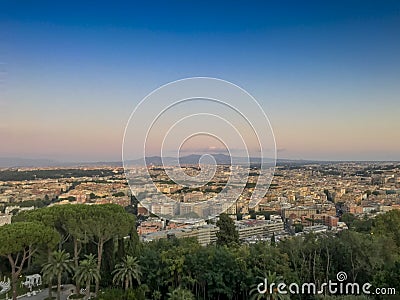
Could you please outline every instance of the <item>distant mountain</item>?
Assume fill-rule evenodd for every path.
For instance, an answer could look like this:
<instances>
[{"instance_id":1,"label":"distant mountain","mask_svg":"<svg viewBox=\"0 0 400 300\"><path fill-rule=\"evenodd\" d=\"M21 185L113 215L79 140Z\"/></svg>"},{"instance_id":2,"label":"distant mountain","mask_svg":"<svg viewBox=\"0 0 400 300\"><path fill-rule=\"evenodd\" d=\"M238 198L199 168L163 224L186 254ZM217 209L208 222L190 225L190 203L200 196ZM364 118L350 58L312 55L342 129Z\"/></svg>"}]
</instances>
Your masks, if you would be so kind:
<instances>
[{"instance_id":1,"label":"distant mountain","mask_svg":"<svg viewBox=\"0 0 400 300\"><path fill-rule=\"evenodd\" d=\"M169 165L173 165L177 164L177 160L175 158L171 157L166 157L162 158L158 156L150 156L152 157L147 157L145 158L147 166L148 165L164 165L162 164ZM136 160L132 161L132 164L141 164L143 160L141 159ZM129 161L128 163L130 163Z\"/></svg>"},{"instance_id":2,"label":"distant mountain","mask_svg":"<svg viewBox=\"0 0 400 300\"><path fill-rule=\"evenodd\" d=\"M199 162L202 155L199 155L193 154L191 155L190 155L182 157L179 159L181 164L196 164ZM231 157L227 155L223 154L211 154L214 158L217 164L230 164L231 162Z\"/></svg>"},{"instance_id":3,"label":"distant mountain","mask_svg":"<svg viewBox=\"0 0 400 300\"><path fill-rule=\"evenodd\" d=\"M178 163L183 164L198 164L202 155L196 154L190 154L192 155L183 156L179 158L179 162L176 158L170 157L166 157L162 158L158 156L153 156L145 158L147 165L177 165ZM209 154L213 156L217 164L226 165L231 164L231 159L236 164L243 164L247 163L247 157L235 157L223 154ZM138 159L136 160L131 160L127 161L127 165L143 165L143 159ZM258 164L262 161L260 158L250 157L250 164ZM264 162L272 162L272 159L264 158Z\"/></svg>"}]
</instances>

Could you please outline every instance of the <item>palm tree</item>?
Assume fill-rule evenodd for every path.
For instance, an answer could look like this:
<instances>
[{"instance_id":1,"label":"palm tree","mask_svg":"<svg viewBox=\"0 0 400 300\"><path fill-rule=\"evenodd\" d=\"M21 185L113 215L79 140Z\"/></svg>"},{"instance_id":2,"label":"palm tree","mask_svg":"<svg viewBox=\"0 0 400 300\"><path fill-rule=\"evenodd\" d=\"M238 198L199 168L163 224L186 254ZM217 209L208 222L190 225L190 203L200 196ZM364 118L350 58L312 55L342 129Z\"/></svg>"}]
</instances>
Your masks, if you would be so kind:
<instances>
[{"instance_id":1,"label":"palm tree","mask_svg":"<svg viewBox=\"0 0 400 300\"><path fill-rule=\"evenodd\" d=\"M160 291L157 290L153 292L152 295L152 299L155 300L160 300L162 297L162 295Z\"/></svg>"},{"instance_id":2,"label":"palm tree","mask_svg":"<svg viewBox=\"0 0 400 300\"><path fill-rule=\"evenodd\" d=\"M73 271L72 265L72 261L69 257L69 253L67 253L63 250L53 251L50 257L49 262L43 264L42 269L43 276L51 283L55 277L57 280L57 300L60 300L61 286L61 281L63 273L72 273Z\"/></svg>"},{"instance_id":3,"label":"palm tree","mask_svg":"<svg viewBox=\"0 0 400 300\"><path fill-rule=\"evenodd\" d=\"M127 290L131 287L133 287L133 280L136 280L139 285L140 283L140 278L141 274L140 267L138 263L137 258L127 255L121 262L115 265L115 269L112 273L114 274L113 283L117 283L120 282L123 287Z\"/></svg>"},{"instance_id":4,"label":"palm tree","mask_svg":"<svg viewBox=\"0 0 400 300\"><path fill-rule=\"evenodd\" d=\"M80 262L75 274L75 278L78 282L82 283L86 283L86 299L90 299L90 285L92 281L99 281L100 279L100 274L97 268L97 261L96 257L92 254L88 255L85 255L85 259Z\"/></svg>"},{"instance_id":5,"label":"palm tree","mask_svg":"<svg viewBox=\"0 0 400 300\"><path fill-rule=\"evenodd\" d=\"M167 294L168 298L168 300L194 300L195 298L192 292L189 290L179 287Z\"/></svg>"}]
</instances>

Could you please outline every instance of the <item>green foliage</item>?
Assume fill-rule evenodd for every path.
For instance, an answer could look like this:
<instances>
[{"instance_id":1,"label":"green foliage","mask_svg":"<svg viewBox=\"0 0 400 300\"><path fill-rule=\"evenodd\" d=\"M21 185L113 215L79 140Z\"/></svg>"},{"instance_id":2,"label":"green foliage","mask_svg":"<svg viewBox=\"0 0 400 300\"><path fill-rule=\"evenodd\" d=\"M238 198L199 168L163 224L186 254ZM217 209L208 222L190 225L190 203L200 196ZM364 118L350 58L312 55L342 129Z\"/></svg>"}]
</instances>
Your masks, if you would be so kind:
<instances>
[{"instance_id":1,"label":"green foliage","mask_svg":"<svg viewBox=\"0 0 400 300\"><path fill-rule=\"evenodd\" d=\"M96 261L96 257L92 254L88 255L85 255L85 259L80 262L78 267L75 273L75 277L78 282L82 283L86 283L86 293L88 299L90 296L90 286L91 282L100 280L100 273L97 267Z\"/></svg>"},{"instance_id":2,"label":"green foliage","mask_svg":"<svg viewBox=\"0 0 400 300\"><path fill-rule=\"evenodd\" d=\"M69 257L69 253L67 253L63 250L59 250L53 252L49 259L49 262L44 264L42 268L43 277L51 284L52 280L57 278L57 299L60 300L61 284L61 279L63 274L66 273L72 274L73 271L72 262Z\"/></svg>"},{"instance_id":3,"label":"green foliage","mask_svg":"<svg viewBox=\"0 0 400 300\"><path fill-rule=\"evenodd\" d=\"M46 206L50 204L51 201L49 200L43 200L39 198L35 200L28 200L20 202L12 203L6 203L2 205L4 205L4 209L8 206L12 206L16 205L22 208L23 207L30 207L41 208Z\"/></svg>"},{"instance_id":4,"label":"green foliage","mask_svg":"<svg viewBox=\"0 0 400 300\"><path fill-rule=\"evenodd\" d=\"M122 300L144 300L149 298L146 298L146 294L148 291L148 289L146 285L142 285L134 289L130 289L126 291L121 289L113 288L108 288L101 292L99 294L95 299L100 300L117 300L115 299Z\"/></svg>"},{"instance_id":5,"label":"green foliage","mask_svg":"<svg viewBox=\"0 0 400 300\"><path fill-rule=\"evenodd\" d=\"M227 245L238 244L239 242L239 236L238 231L237 231L233 220L226 214L221 214L218 221L216 225L218 226L220 230L217 234L217 245Z\"/></svg>"},{"instance_id":6,"label":"green foliage","mask_svg":"<svg viewBox=\"0 0 400 300\"><path fill-rule=\"evenodd\" d=\"M113 170L105 169L80 169L49 169L48 170L42 169L21 171L17 170L4 170L0 171L0 181L18 181L40 179L38 178L46 179L50 179L80 177L94 177L99 176L103 177L108 176L115 176Z\"/></svg>"},{"instance_id":7,"label":"green foliage","mask_svg":"<svg viewBox=\"0 0 400 300\"><path fill-rule=\"evenodd\" d=\"M386 194L388 195L392 195L396 194L396 191L394 190L386 190Z\"/></svg>"},{"instance_id":8,"label":"green foliage","mask_svg":"<svg viewBox=\"0 0 400 300\"><path fill-rule=\"evenodd\" d=\"M124 208L120 206L112 204L106 204L104 205L98 205L88 206L89 214L89 218L85 219L85 224L88 231L89 235L93 237L93 241L97 246L98 259L97 266L98 271L100 272L102 261L104 243L115 238L122 238L129 235L135 225L136 221L135 217L125 212ZM96 284L96 294L99 289L99 282L97 279Z\"/></svg>"},{"instance_id":9,"label":"green foliage","mask_svg":"<svg viewBox=\"0 0 400 300\"><path fill-rule=\"evenodd\" d=\"M397 246L400 247L400 210L393 210L381 215L380 216L376 217L372 231L374 233L386 236L394 240Z\"/></svg>"},{"instance_id":10,"label":"green foliage","mask_svg":"<svg viewBox=\"0 0 400 300\"><path fill-rule=\"evenodd\" d=\"M295 233L302 232L303 230L303 225L298 223L296 224L294 224Z\"/></svg>"},{"instance_id":11,"label":"green foliage","mask_svg":"<svg viewBox=\"0 0 400 300\"><path fill-rule=\"evenodd\" d=\"M81 261L77 270L76 269L75 277L81 282L90 282L100 277L96 267L96 258L94 255L90 254L91 255L85 255L85 259Z\"/></svg>"},{"instance_id":12,"label":"green foliage","mask_svg":"<svg viewBox=\"0 0 400 300\"><path fill-rule=\"evenodd\" d=\"M120 263L116 264L114 271L112 272L114 275L113 279L113 283L119 283L127 290L132 287L135 280L140 285L140 279L141 273L137 258L127 255L129 256L124 257Z\"/></svg>"},{"instance_id":13,"label":"green foliage","mask_svg":"<svg viewBox=\"0 0 400 300\"><path fill-rule=\"evenodd\" d=\"M352 229L358 232L361 232L369 234L371 233L373 224L373 220L371 219L357 219L353 222Z\"/></svg>"},{"instance_id":14,"label":"green foliage","mask_svg":"<svg viewBox=\"0 0 400 300\"><path fill-rule=\"evenodd\" d=\"M115 193L111 196L117 197L121 197L125 196L125 193L123 192L119 192Z\"/></svg>"},{"instance_id":15,"label":"green foliage","mask_svg":"<svg viewBox=\"0 0 400 300\"><path fill-rule=\"evenodd\" d=\"M99 293L99 295L95 298L98 300L105 300L124 299L126 293L124 290L115 288L109 288Z\"/></svg>"},{"instance_id":16,"label":"green foliage","mask_svg":"<svg viewBox=\"0 0 400 300\"><path fill-rule=\"evenodd\" d=\"M55 245L58 241L58 235L54 230L39 223L31 222L21 222L17 223L13 223L5 225L0 227L0 255L5 256L9 255L16 254L23 251L28 251L28 247L33 247L33 251L32 249L31 252L36 252L40 246L47 246L51 247Z\"/></svg>"},{"instance_id":17,"label":"green foliage","mask_svg":"<svg viewBox=\"0 0 400 300\"><path fill-rule=\"evenodd\" d=\"M180 287L178 287L171 292L167 294L169 300L194 300L195 298L193 294L190 290L184 289Z\"/></svg>"},{"instance_id":18,"label":"green foliage","mask_svg":"<svg viewBox=\"0 0 400 300\"><path fill-rule=\"evenodd\" d=\"M74 295L70 295L69 298L70 299L81 299L85 297L85 295L81 294L72 294Z\"/></svg>"},{"instance_id":19,"label":"green foliage","mask_svg":"<svg viewBox=\"0 0 400 300\"><path fill-rule=\"evenodd\" d=\"M60 247L69 241L72 248L75 267L77 267L80 254L83 246L89 245L94 245L97 249L97 268L100 274L101 268L101 264L103 259L104 245L109 241L113 242L114 239L120 239L129 236L131 237L130 249L135 252L138 242L137 234L135 228L136 220L134 216L125 212L124 208L114 204L97 205L72 204L67 205L48 207L38 210L24 212L14 217L13 221L17 222L24 221L32 221L39 222L47 226L55 228L61 236ZM98 289L99 283L97 282L97 286L96 290Z\"/></svg>"},{"instance_id":20,"label":"green foliage","mask_svg":"<svg viewBox=\"0 0 400 300\"><path fill-rule=\"evenodd\" d=\"M0 256L7 257L8 260L11 267L11 277L13 292L13 299L17 299L17 277L20 275L25 264L40 248L52 248L57 244L59 237L57 233L51 228L39 223L33 222L21 222L17 223L12 223L0 227Z\"/></svg>"},{"instance_id":21,"label":"green foliage","mask_svg":"<svg viewBox=\"0 0 400 300\"><path fill-rule=\"evenodd\" d=\"M353 228L353 224L356 219L357 219L354 215L354 214L349 213L345 213L341 216L340 221L345 222L349 229L352 228Z\"/></svg>"},{"instance_id":22,"label":"green foliage","mask_svg":"<svg viewBox=\"0 0 400 300\"><path fill-rule=\"evenodd\" d=\"M367 233L371 233L372 228L373 224L373 220L368 218L360 219L358 218L354 215L350 213L346 213L342 215L341 220L343 222L345 222L349 229L359 232Z\"/></svg>"}]
</instances>

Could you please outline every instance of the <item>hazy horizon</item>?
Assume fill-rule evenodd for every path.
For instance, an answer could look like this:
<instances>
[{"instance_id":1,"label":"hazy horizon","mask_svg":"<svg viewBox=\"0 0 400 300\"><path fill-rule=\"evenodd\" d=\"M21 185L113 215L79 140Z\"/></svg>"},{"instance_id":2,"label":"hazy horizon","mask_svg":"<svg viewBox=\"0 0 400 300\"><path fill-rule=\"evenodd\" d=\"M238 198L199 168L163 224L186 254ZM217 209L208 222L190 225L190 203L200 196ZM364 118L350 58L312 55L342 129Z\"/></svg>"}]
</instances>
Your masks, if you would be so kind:
<instances>
[{"instance_id":1,"label":"hazy horizon","mask_svg":"<svg viewBox=\"0 0 400 300\"><path fill-rule=\"evenodd\" d=\"M72 166L75 164L97 164L95 163L103 164L122 163L122 159L116 160L80 160L72 161L51 159L41 158L32 158L28 157L24 158L20 157L0 157L0 168L17 167L43 167ZM353 162L358 163L369 162L373 163L375 162L379 163L390 162L398 163L400 160L329 160L307 159L293 159L282 157L277 157L277 161L285 161L302 162L300 161L308 162L323 163L327 162L340 163ZM141 160L141 158L135 158L128 161L137 161ZM186 154L180 157L186 157L197 154ZM158 158L158 156L151 156L150 158ZM235 156L237 158L243 158L245 157ZM170 159L174 157L172 157L165 157ZM211 153L217 155L219 153Z\"/></svg>"}]
</instances>

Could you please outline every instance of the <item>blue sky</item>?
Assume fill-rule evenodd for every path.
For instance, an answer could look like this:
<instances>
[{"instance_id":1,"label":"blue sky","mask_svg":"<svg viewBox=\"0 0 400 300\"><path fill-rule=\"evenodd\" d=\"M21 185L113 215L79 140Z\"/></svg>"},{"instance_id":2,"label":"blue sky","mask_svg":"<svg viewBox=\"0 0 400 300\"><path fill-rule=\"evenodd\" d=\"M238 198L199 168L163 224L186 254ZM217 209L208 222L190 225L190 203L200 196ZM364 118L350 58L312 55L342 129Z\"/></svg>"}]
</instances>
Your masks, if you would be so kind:
<instances>
[{"instance_id":1,"label":"blue sky","mask_svg":"<svg viewBox=\"0 0 400 300\"><path fill-rule=\"evenodd\" d=\"M162 84L186 77L199 76L219 77L239 85L254 95L264 108L272 123L277 141L278 156L287 158L320 159L400 160L400 138L398 117L400 112L400 1L362 1L302 2L298 1L218 2L163 1L147 3L94 1L90 3L43 1L5 1L0 2L0 137L2 141L0 156L42 157L63 160L115 160L120 158L123 131L131 111L144 96Z\"/></svg>"}]
</instances>

